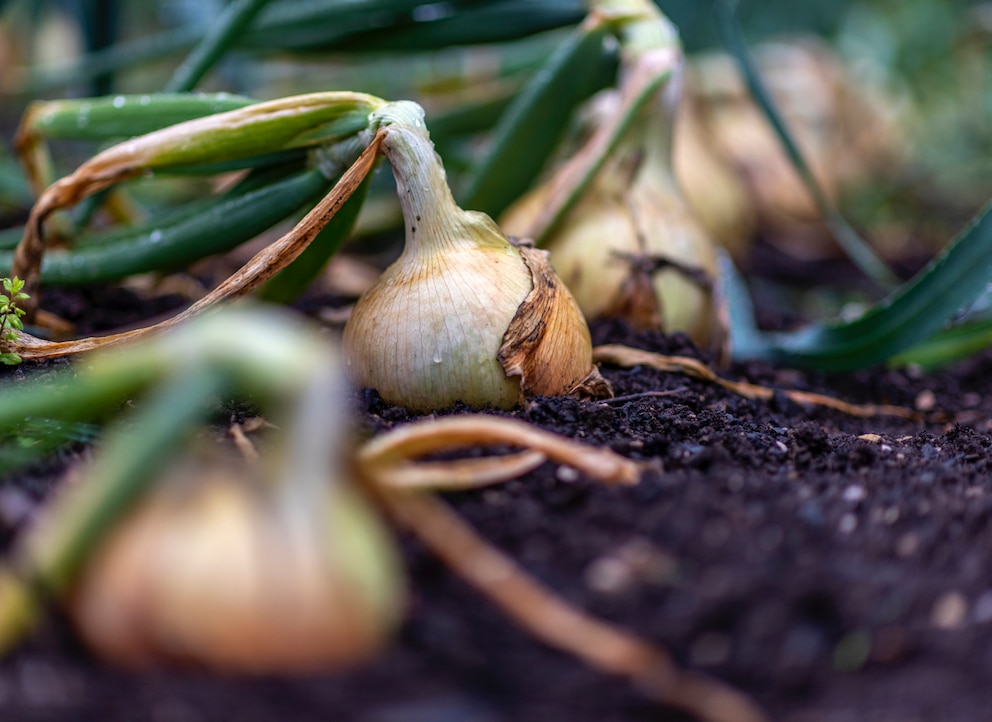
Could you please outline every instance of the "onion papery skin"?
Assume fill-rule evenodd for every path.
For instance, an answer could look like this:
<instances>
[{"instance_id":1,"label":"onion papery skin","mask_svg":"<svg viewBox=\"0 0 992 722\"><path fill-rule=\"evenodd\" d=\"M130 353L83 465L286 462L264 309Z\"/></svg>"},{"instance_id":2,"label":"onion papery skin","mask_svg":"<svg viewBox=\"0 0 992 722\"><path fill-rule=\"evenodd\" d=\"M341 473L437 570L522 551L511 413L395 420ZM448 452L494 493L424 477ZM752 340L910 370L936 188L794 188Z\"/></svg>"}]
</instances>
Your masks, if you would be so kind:
<instances>
[{"instance_id":1,"label":"onion papery skin","mask_svg":"<svg viewBox=\"0 0 992 722\"><path fill-rule=\"evenodd\" d=\"M460 402L475 407L513 408L527 395L556 395L569 393L594 373L588 327L575 301L550 270L543 252L515 247L487 215L459 208L450 193L443 166L424 128L390 126L381 147L393 167L406 227L404 252L359 299L346 326L343 341L346 368L355 386L374 388L385 401L422 413L447 408ZM554 373L528 373L539 366Z\"/></svg>"},{"instance_id":2,"label":"onion papery skin","mask_svg":"<svg viewBox=\"0 0 992 722\"><path fill-rule=\"evenodd\" d=\"M375 388L383 399L420 412L449 407L460 401L474 407L491 406L508 409L519 403L520 380L508 377L497 357L505 333L518 308L533 287L531 277L518 252L508 244L505 248L471 246L448 249L440 258L421 257L412 263L402 260L391 266L357 303L345 332L346 359L351 377L358 386Z\"/></svg>"},{"instance_id":3,"label":"onion papery skin","mask_svg":"<svg viewBox=\"0 0 992 722\"><path fill-rule=\"evenodd\" d=\"M69 611L82 638L101 657L128 667L195 666L233 674L276 674L299 673L353 666L374 656L389 639L401 617L404 595L395 555L384 531L356 492L338 488L325 499L327 505L304 513L321 515L322 524L295 521L276 512L270 495L248 487L244 478L215 472L199 478L166 479L104 540L84 568L69 597Z\"/></svg>"}]
</instances>

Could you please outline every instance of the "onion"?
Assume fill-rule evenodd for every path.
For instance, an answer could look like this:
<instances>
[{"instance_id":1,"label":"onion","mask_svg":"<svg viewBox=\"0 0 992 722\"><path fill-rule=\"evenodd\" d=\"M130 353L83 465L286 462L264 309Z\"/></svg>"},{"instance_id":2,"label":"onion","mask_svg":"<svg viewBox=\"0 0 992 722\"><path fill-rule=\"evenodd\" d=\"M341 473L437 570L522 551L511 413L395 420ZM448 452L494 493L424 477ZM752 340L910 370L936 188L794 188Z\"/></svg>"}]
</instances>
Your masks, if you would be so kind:
<instances>
[{"instance_id":1,"label":"onion","mask_svg":"<svg viewBox=\"0 0 992 722\"><path fill-rule=\"evenodd\" d=\"M443 166L422 123L422 110L415 106L419 121L386 124L382 150L392 165L406 227L404 252L359 299L344 330L344 352L348 371L356 386L375 388L385 401L423 412L449 407L459 401L474 407L491 406L509 409L527 396L578 393L609 395L608 386L592 364L590 335L584 318L574 299L547 264L545 252L512 243L487 215L460 209L451 196Z\"/></svg>"},{"instance_id":2,"label":"onion","mask_svg":"<svg viewBox=\"0 0 992 722\"><path fill-rule=\"evenodd\" d=\"M653 7L644 7L645 21L635 25L639 36L629 38L624 50L620 88L599 95L591 108L592 135L585 149L601 148L609 154L573 204L551 224L548 220L560 200L560 189L576 185L572 178L590 172L581 152L554 172L550 179L513 205L500 220L508 232L540 237L560 278L567 284L588 320L609 316L622 316L639 327L686 332L703 346L716 346L722 339L713 292L717 263L716 246L683 197L673 171L672 142L676 111L680 100L684 59L675 32ZM639 108L633 100L665 73L671 73ZM625 127L615 148L601 141L617 127ZM625 112L632 116L622 123L618 119Z\"/></svg>"},{"instance_id":3,"label":"onion","mask_svg":"<svg viewBox=\"0 0 992 722\"><path fill-rule=\"evenodd\" d=\"M339 490L319 508L282 515L269 494L230 469L178 468L111 534L89 562L71 597L70 610L84 640L105 658L130 666L150 666L164 662L182 663L239 673L297 672L354 664L371 656L383 645L399 618L402 595L386 537L354 492ZM322 524L306 523L306 516L319 516Z\"/></svg>"},{"instance_id":4,"label":"onion","mask_svg":"<svg viewBox=\"0 0 992 722\"><path fill-rule=\"evenodd\" d=\"M135 500L119 522L104 534L71 581L67 605L83 639L101 655L124 665L145 666L173 662L237 673L289 673L353 665L370 657L383 646L401 619L405 600L403 576L391 535L358 489L358 476L349 463L341 371L335 354L307 352L297 345L304 358L293 396L282 401L291 418L255 454L253 446L238 453L193 445L162 469L147 469L149 490ZM77 503L99 509L109 492L100 482L113 477L114 459L107 463L94 463L60 500L47 521L49 527L71 516ZM66 567L45 550L52 534L40 532L24 553L51 569Z\"/></svg>"},{"instance_id":5,"label":"onion","mask_svg":"<svg viewBox=\"0 0 992 722\"><path fill-rule=\"evenodd\" d=\"M296 672L350 665L370 657L383 645L400 617L402 593L386 535L355 492L338 488L315 509L276 499L260 478L245 478L244 470L230 464L204 469L201 463L176 465L146 500L109 535L87 565L71 596L70 610L83 639L103 657L128 666L149 666L163 662L183 663L240 673Z\"/></svg>"}]
</instances>

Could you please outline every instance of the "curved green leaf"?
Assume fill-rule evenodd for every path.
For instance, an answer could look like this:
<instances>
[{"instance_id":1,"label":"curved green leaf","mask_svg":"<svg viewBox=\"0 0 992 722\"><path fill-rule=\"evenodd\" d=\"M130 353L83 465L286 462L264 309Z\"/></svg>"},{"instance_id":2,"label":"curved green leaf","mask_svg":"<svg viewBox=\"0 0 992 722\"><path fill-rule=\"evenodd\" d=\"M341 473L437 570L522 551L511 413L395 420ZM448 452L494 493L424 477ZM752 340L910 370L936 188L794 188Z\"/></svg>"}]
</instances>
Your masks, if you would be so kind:
<instances>
[{"instance_id":1,"label":"curved green leaf","mask_svg":"<svg viewBox=\"0 0 992 722\"><path fill-rule=\"evenodd\" d=\"M511 103L496 126L490 148L468 180L467 188L460 201L466 207L496 216L504 210L531 185L560 140L572 111L585 99L608 84L615 73L615 62L609 62L602 43L611 29L611 24L600 22L581 26L571 33Z\"/></svg>"},{"instance_id":2,"label":"curved green leaf","mask_svg":"<svg viewBox=\"0 0 992 722\"><path fill-rule=\"evenodd\" d=\"M175 71L165 89L172 92L191 92L209 70L236 41L238 37L250 26L258 13L268 4L269 0L235 0L226 6L220 17L207 34L180 65Z\"/></svg>"},{"instance_id":3,"label":"curved green leaf","mask_svg":"<svg viewBox=\"0 0 992 722\"><path fill-rule=\"evenodd\" d=\"M856 232L830 201L813 174L764 83L734 16L734 10L737 0L721 0L716 3L721 34L737 63L750 93L770 124L823 218L840 247L848 257L866 276L885 288L890 288L899 282L898 277L874 252L871 248Z\"/></svg>"},{"instance_id":4,"label":"curved green leaf","mask_svg":"<svg viewBox=\"0 0 992 722\"><path fill-rule=\"evenodd\" d=\"M880 364L936 334L960 311L976 301L985 291L992 276L992 203L990 203L946 249L912 279L854 321L839 323L816 323L793 333L769 333L747 339L739 347L732 350L735 358L764 357L780 363L832 371L850 370Z\"/></svg>"},{"instance_id":5,"label":"curved green leaf","mask_svg":"<svg viewBox=\"0 0 992 722\"><path fill-rule=\"evenodd\" d=\"M25 119L25 132L44 138L59 138L98 141L104 141L146 134L178 123L218 113L239 109L258 102L250 98L224 93L155 93L151 94L119 95L90 98L42 101L28 109Z\"/></svg>"},{"instance_id":6,"label":"curved green leaf","mask_svg":"<svg viewBox=\"0 0 992 722\"><path fill-rule=\"evenodd\" d=\"M538 32L574 24L586 14L581 0L497 0L491 3L472 0L452 0L442 3L427 3L422 0L355 0L345 3L335 0L306 0L295 2L272 3L238 39L237 47L261 51L328 52L429 51L446 46L497 42L530 36ZM146 38L120 43L105 50L87 55L70 68L34 69L21 91L27 94L37 95L57 87L81 82L98 75L169 56L193 48L205 35L202 28L183 27Z\"/></svg>"},{"instance_id":7,"label":"curved green leaf","mask_svg":"<svg viewBox=\"0 0 992 722\"><path fill-rule=\"evenodd\" d=\"M73 285L116 280L133 274L181 268L204 257L226 251L264 231L306 205L315 202L328 188L331 182L316 170L309 170L247 192L233 192L191 213L168 214L169 223L151 224L105 243L91 242L76 250L53 250L45 255L42 266L42 277L47 283ZM0 275L9 273L13 258L11 250L0 253Z\"/></svg>"},{"instance_id":8,"label":"curved green leaf","mask_svg":"<svg viewBox=\"0 0 992 722\"><path fill-rule=\"evenodd\" d=\"M975 354L992 345L992 319L988 318L978 321L968 322L942 330L924 342L897 355L889 360L889 365L896 367L910 365L916 366L928 371L934 371L949 364Z\"/></svg>"}]
</instances>

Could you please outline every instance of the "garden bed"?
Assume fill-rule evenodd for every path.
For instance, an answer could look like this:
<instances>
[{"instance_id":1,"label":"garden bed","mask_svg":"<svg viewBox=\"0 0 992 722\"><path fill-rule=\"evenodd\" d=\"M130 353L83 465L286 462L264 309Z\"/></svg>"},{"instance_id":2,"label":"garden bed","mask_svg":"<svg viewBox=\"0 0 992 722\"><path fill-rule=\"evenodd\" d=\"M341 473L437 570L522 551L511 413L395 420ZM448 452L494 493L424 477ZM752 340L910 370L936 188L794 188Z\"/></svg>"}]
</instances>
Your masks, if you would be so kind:
<instances>
[{"instance_id":1,"label":"garden bed","mask_svg":"<svg viewBox=\"0 0 992 722\"><path fill-rule=\"evenodd\" d=\"M921 412L919 421L893 416L857 417L821 407L803 407L779 393L769 402L744 399L712 384L644 368L602 368L619 398L607 403L538 398L511 415L591 444L605 445L653 466L636 487L605 488L549 462L516 481L486 490L446 495L451 504L487 538L572 603L669 649L683 665L718 677L753 697L772 719L793 722L984 720L992 663L989 641L992 630L992 452L992 351L935 374L876 370L836 376L753 365L731 369L731 376L782 389L808 389L856 402L894 404ZM622 721L686 718L660 709L625 681L604 676L535 641L411 539L403 537L411 594L407 619L395 642L378 661L351 673L293 679L235 679L188 671L125 672L91 659L58 617L0 664L0 718L7 722L34 720L148 720L171 722L236 718L243 722L277 719L382 722ZM0 490L0 539L6 540L84 449L75 446L53 459L7 478ZM666 354L700 355L683 337L638 332L611 322L593 325L594 343L622 343ZM373 434L413 417L365 392L354 396L363 429ZM63 315L78 317L107 300L96 295L50 295L47 300ZM160 298L156 314L181 301ZM32 372L28 365L4 375Z\"/></svg>"}]
</instances>

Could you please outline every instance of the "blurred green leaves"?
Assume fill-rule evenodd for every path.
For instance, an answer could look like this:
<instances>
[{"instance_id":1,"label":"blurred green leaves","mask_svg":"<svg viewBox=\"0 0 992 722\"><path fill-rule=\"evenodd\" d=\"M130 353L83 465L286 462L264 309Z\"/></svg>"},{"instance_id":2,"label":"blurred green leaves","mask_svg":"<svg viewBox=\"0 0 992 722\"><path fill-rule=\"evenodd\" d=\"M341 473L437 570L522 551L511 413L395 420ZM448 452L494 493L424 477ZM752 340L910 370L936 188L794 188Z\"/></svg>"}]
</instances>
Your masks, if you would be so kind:
<instances>
[{"instance_id":1,"label":"blurred green leaves","mask_svg":"<svg viewBox=\"0 0 992 722\"><path fill-rule=\"evenodd\" d=\"M845 322L815 322L797 331L789 333L755 333L752 324L745 318L737 319L743 332L736 335L734 353L739 359L759 357L787 365L834 371L842 371L882 364L939 333L956 314L973 303L984 293L992 276L992 206L988 206L948 247L913 279L867 310L856 320ZM942 340L943 352L948 354L948 344L954 341L961 343L966 339L973 344L984 332L984 328L972 326L966 330L945 331ZM936 354L936 346L928 353Z\"/></svg>"}]
</instances>

